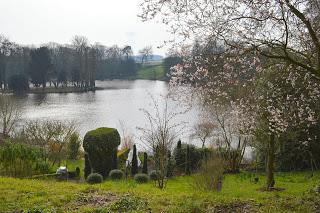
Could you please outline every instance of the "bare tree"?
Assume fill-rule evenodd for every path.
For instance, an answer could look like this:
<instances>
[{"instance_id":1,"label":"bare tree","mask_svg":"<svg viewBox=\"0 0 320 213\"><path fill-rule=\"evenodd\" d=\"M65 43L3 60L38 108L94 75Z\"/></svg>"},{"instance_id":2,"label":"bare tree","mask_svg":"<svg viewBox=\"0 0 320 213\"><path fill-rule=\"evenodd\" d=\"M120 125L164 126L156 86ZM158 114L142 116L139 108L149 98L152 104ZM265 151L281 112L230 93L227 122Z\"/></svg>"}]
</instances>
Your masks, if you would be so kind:
<instances>
[{"instance_id":1,"label":"bare tree","mask_svg":"<svg viewBox=\"0 0 320 213\"><path fill-rule=\"evenodd\" d=\"M139 54L141 55L141 64L143 64L143 63L148 61L148 59L150 59L152 57L153 53L152 46L147 46L143 48L144 49L139 50Z\"/></svg>"},{"instance_id":2,"label":"bare tree","mask_svg":"<svg viewBox=\"0 0 320 213\"><path fill-rule=\"evenodd\" d=\"M217 124L215 131L216 139L213 144L216 147L220 150L220 153L226 162L227 170L230 172L238 172L245 153L247 147L252 138L250 131L252 127L252 123L247 121L247 114L240 112L238 108L233 108L225 109L224 107L220 108L212 106L207 108L209 115L210 119L215 121Z\"/></svg>"},{"instance_id":3,"label":"bare tree","mask_svg":"<svg viewBox=\"0 0 320 213\"><path fill-rule=\"evenodd\" d=\"M59 165L62 158L66 157L66 147L72 134L76 132L76 125L72 122L66 123L59 121L29 121L24 127L22 131L21 135L30 145L38 147L42 152L43 158L52 160L53 166L57 161Z\"/></svg>"},{"instance_id":4,"label":"bare tree","mask_svg":"<svg viewBox=\"0 0 320 213\"><path fill-rule=\"evenodd\" d=\"M249 1L245 0L233 1L217 0L213 1L201 0L194 0L184 1L182 0L172 1L145 0L142 4L143 13L141 14L142 20L149 20L161 15L163 22L168 25L173 34L177 34L187 39L193 39L201 36L202 39L213 38L218 40L226 46L238 52L239 56L247 52L255 53L273 60L277 64L289 64L299 68L302 74L308 72L313 74L315 78L320 79L320 36L319 32L320 28L320 4L318 0L283 0L271 1L267 0L255 1Z\"/></svg>"},{"instance_id":5,"label":"bare tree","mask_svg":"<svg viewBox=\"0 0 320 213\"><path fill-rule=\"evenodd\" d=\"M19 120L21 116L21 112L19 108L17 106L12 97L3 95L3 96L0 97L0 117L1 133L3 138L9 137L12 132L13 131L15 126Z\"/></svg>"},{"instance_id":6,"label":"bare tree","mask_svg":"<svg viewBox=\"0 0 320 213\"><path fill-rule=\"evenodd\" d=\"M157 182L157 186L162 189L166 186L166 178L168 167L169 157L168 153L171 151L179 133L181 133L183 127L181 123L176 123L175 120L178 115L183 112L176 112L170 108L168 101L169 97L167 94L164 98L163 106L151 96L151 98L155 112L155 114L151 114L150 112L145 109L140 109L145 115L148 121L148 125L145 127L138 127L142 134L141 139L153 153L155 161L155 165L158 176Z\"/></svg>"},{"instance_id":7,"label":"bare tree","mask_svg":"<svg viewBox=\"0 0 320 213\"><path fill-rule=\"evenodd\" d=\"M126 60L130 59L129 58L129 56L131 56L133 54L131 46L128 45L126 46L122 49L123 54L126 56Z\"/></svg>"},{"instance_id":8,"label":"bare tree","mask_svg":"<svg viewBox=\"0 0 320 213\"><path fill-rule=\"evenodd\" d=\"M83 87L84 87L84 83L87 85L89 81L88 66L88 56L89 42L87 38L83 36L74 36L74 37L72 40L72 45L76 52L78 60L79 65L80 77L81 81L80 86ZM84 78L85 80L85 81L83 80Z\"/></svg>"},{"instance_id":9,"label":"bare tree","mask_svg":"<svg viewBox=\"0 0 320 213\"><path fill-rule=\"evenodd\" d=\"M195 124L193 128L193 132L191 135L191 137L196 139L200 139L202 143L202 148L206 147L205 146L206 140L214 135L214 131L217 127L217 125L207 120L201 120L199 123Z\"/></svg>"},{"instance_id":10,"label":"bare tree","mask_svg":"<svg viewBox=\"0 0 320 213\"><path fill-rule=\"evenodd\" d=\"M124 121L120 120L119 123L120 123L121 131L121 149L132 149L132 148L134 144L134 136L128 129Z\"/></svg>"}]
</instances>

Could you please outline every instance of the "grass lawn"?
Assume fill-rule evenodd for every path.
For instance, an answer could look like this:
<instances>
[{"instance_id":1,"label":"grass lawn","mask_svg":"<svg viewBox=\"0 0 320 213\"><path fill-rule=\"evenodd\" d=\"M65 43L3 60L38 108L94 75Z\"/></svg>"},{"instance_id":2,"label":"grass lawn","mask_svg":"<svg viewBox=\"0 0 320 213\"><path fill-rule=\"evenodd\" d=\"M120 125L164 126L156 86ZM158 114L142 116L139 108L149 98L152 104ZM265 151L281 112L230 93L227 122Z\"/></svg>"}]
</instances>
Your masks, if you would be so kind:
<instances>
[{"instance_id":1,"label":"grass lawn","mask_svg":"<svg viewBox=\"0 0 320 213\"><path fill-rule=\"evenodd\" d=\"M315 186L320 183L320 172L316 172L312 177L309 172L299 173L278 173L276 177L277 186L285 188L285 191L263 192L258 190L264 183L265 177L261 175L259 183L255 184L251 182L250 173L242 173L234 175L227 175L223 181L223 187L221 192L211 192L201 191L192 187L192 177L178 177L170 179L165 190L156 189L152 182L145 184L137 184L132 180L115 182L107 179L103 184L91 185L81 182L46 180L19 179L0 177L0 212L40 212L131 212L182 212L296 212L320 212L320 195L312 191Z\"/></svg>"},{"instance_id":2,"label":"grass lawn","mask_svg":"<svg viewBox=\"0 0 320 213\"><path fill-rule=\"evenodd\" d=\"M137 75L137 79L143 79L158 80L162 80L165 78L165 74L164 69L161 63L149 63L151 64L146 64L141 67L138 71Z\"/></svg>"}]
</instances>

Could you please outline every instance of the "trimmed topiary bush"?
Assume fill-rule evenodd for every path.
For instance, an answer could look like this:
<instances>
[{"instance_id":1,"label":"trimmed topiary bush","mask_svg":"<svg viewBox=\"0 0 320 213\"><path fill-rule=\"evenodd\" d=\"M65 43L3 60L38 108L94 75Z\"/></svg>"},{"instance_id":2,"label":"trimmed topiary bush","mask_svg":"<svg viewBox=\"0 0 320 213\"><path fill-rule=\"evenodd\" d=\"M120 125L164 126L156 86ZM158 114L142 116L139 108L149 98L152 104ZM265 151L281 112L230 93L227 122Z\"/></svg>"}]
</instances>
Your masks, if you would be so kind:
<instances>
[{"instance_id":1,"label":"trimmed topiary bush","mask_svg":"<svg viewBox=\"0 0 320 213\"><path fill-rule=\"evenodd\" d=\"M138 165L137 152L136 145L134 145L133 148L133 154L132 161L131 165L132 163L131 172L132 176L135 176L138 172Z\"/></svg>"},{"instance_id":2,"label":"trimmed topiary bush","mask_svg":"<svg viewBox=\"0 0 320 213\"><path fill-rule=\"evenodd\" d=\"M138 183L147 183L149 180L149 176L145 174L137 174L134 176L134 180Z\"/></svg>"},{"instance_id":3,"label":"trimmed topiary bush","mask_svg":"<svg viewBox=\"0 0 320 213\"><path fill-rule=\"evenodd\" d=\"M152 170L149 174L150 180L156 181L158 178L158 172L156 170Z\"/></svg>"},{"instance_id":4,"label":"trimmed topiary bush","mask_svg":"<svg viewBox=\"0 0 320 213\"><path fill-rule=\"evenodd\" d=\"M171 152L169 150L168 155L167 170L167 177L172 177L174 175L175 163L174 158L171 156Z\"/></svg>"},{"instance_id":5,"label":"trimmed topiary bush","mask_svg":"<svg viewBox=\"0 0 320 213\"><path fill-rule=\"evenodd\" d=\"M86 134L83 141L83 147L85 151L88 155L88 159L90 162L91 169L93 172L101 174L105 179L116 164L115 160L115 154L117 151L118 145L120 145L120 136L117 130L113 128L102 127L88 132ZM86 165L90 165L87 162Z\"/></svg>"},{"instance_id":6,"label":"trimmed topiary bush","mask_svg":"<svg viewBox=\"0 0 320 213\"><path fill-rule=\"evenodd\" d=\"M191 173L191 167L190 169L191 165L189 164L191 164L190 149L189 145L187 145L186 160L185 169L185 173L188 175L192 174Z\"/></svg>"},{"instance_id":7,"label":"trimmed topiary bush","mask_svg":"<svg viewBox=\"0 0 320 213\"><path fill-rule=\"evenodd\" d=\"M146 152L144 152L144 159L143 164L142 173L147 174L148 174L148 156Z\"/></svg>"},{"instance_id":8,"label":"trimmed topiary bush","mask_svg":"<svg viewBox=\"0 0 320 213\"><path fill-rule=\"evenodd\" d=\"M124 175L123 171L122 171L118 169L114 169L116 170L111 170L109 174L109 177L113 180L119 180L123 178L124 176Z\"/></svg>"},{"instance_id":9,"label":"trimmed topiary bush","mask_svg":"<svg viewBox=\"0 0 320 213\"><path fill-rule=\"evenodd\" d=\"M85 162L84 175L85 179L92 173L91 164L87 153L85 153L84 156Z\"/></svg>"},{"instance_id":10,"label":"trimmed topiary bush","mask_svg":"<svg viewBox=\"0 0 320 213\"><path fill-rule=\"evenodd\" d=\"M91 184L101 183L103 180L103 176L101 174L97 173L92 173L87 177L86 181Z\"/></svg>"},{"instance_id":11,"label":"trimmed topiary bush","mask_svg":"<svg viewBox=\"0 0 320 213\"><path fill-rule=\"evenodd\" d=\"M117 153L118 151L117 150L113 152L113 170L119 169L118 168L118 158Z\"/></svg>"}]
</instances>

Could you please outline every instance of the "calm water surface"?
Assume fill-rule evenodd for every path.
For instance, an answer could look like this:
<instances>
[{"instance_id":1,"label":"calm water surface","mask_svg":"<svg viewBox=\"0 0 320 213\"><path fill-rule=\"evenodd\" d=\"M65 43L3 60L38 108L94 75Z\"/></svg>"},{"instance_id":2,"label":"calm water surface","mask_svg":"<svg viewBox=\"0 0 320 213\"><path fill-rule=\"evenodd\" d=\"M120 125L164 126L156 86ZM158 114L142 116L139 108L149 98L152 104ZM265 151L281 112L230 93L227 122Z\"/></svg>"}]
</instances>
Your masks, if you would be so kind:
<instances>
[{"instance_id":1,"label":"calm water surface","mask_svg":"<svg viewBox=\"0 0 320 213\"><path fill-rule=\"evenodd\" d=\"M145 108L151 112L155 112L151 104L150 94L157 99L161 100L161 96L167 92L168 86L166 82L158 81L139 80L131 81L124 81L117 80L113 81L97 81L97 86L104 89L93 92L84 93L48 94L29 94L24 97L20 97L18 103L21 107L23 111L23 115L22 122L29 120L51 120L74 121L78 124L78 128L82 138L87 131L100 127L115 127L120 131L121 127L119 121L123 121L129 130L138 137L140 133L136 128L142 127L146 124L145 115L138 109ZM197 120L198 110L194 109L177 118L179 122L183 121L188 122L187 126L192 126ZM176 106L177 103L171 100L169 105ZM177 110L183 110L182 105L179 106ZM187 134L181 137L187 139ZM138 138L136 142L139 143Z\"/></svg>"}]
</instances>

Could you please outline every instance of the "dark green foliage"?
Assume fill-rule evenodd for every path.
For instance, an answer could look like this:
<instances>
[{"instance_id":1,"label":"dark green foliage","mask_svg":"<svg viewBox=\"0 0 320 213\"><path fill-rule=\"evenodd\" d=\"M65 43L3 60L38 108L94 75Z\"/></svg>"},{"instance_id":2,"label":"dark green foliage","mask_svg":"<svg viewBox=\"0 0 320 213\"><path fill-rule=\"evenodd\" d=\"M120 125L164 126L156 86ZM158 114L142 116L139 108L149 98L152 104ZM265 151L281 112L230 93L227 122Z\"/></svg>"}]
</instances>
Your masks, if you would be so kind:
<instances>
[{"instance_id":1,"label":"dark green foliage","mask_svg":"<svg viewBox=\"0 0 320 213\"><path fill-rule=\"evenodd\" d=\"M76 167L75 171L68 171L68 178L71 179L76 179L80 177L80 168L78 167Z\"/></svg>"},{"instance_id":2,"label":"dark green foliage","mask_svg":"<svg viewBox=\"0 0 320 213\"><path fill-rule=\"evenodd\" d=\"M315 138L320 138L319 130L314 130L310 129L308 134L296 132L296 134L301 134L296 137L292 139L288 137L280 138L278 142L278 148L275 154L276 162L275 166L277 171L299 171L311 169L320 169L320 144L318 139L309 141L307 144L301 143L301 141L307 141L309 136L310 138L312 134ZM267 153L267 146L260 146L256 147L257 167L260 170L264 170L266 165Z\"/></svg>"},{"instance_id":3,"label":"dark green foliage","mask_svg":"<svg viewBox=\"0 0 320 213\"><path fill-rule=\"evenodd\" d=\"M28 79L25 75L21 74L15 74L10 77L8 83L9 89L13 91L15 93L22 93L26 92L29 88L29 84Z\"/></svg>"},{"instance_id":4,"label":"dark green foliage","mask_svg":"<svg viewBox=\"0 0 320 213\"><path fill-rule=\"evenodd\" d=\"M137 174L134 176L134 180L138 183L147 183L149 180L149 176L146 174Z\"/></svg>"},{"instance_id":5,"label":"dark green foliage","mask_svg":"<svg viewBox=\"0 0 320 213\"><path fill-rule=\"evenodd\" d=\"M115 180L119 180L123 178L124 176L124 174L122 170L114 169L116 170L111 170L109 174L110 179Z\"/></svg>"},{"instance_id":6,"label":"dark green foliage","mask_svg":"<svg viewBox=\"0 0 320 213\"><path fill-rule=\"evenodd\" d=\"M75 171L78 178L80 175L80 168L78 167L77 166Z\"/></svg>"},{"instance_id":7,"label":"dark green foliage","mask_svg":"<svg viewBox=\"0 0 320 213\"><path fill-rule=\"evenodd\" d=\"M51 169L50 163L45 161L40 161L36 163L36 170L37 170L42 174L48 174L50 171L50 167Z\"/></svg>"},{"instance_id":8,"label":"dark green foliage","mask_svg":"<svg viewBox=\"0 0 320 213\"><path fill-rule=\"evenodd\" d=\"M170 150L168 153L168 158L167 173L167 177L172 177L174 174L175 162L173 156L172 157Z\"/></svg>"},{"instance_id":9,"label":"dark green foliage","mask_svg":"<svg viewBox=\"0 0 320 213\"><path fill-rule=\"evenodd\" d=\"M189 145L187 145L186 156L186 162L185 173L188 175L192 174L191 173L191 167L190 169L191 165L189 164L191 164L190 149Z\"/></svg>"},{"instance_id":10,"label":"dark green foliage","mask_svg":"<svg viewBox=\"0 0 320 213\"><path fill-rule=\"evenodd\" d=\"M78 159L78 157L81 145L81 141L78 132L77 134L76 132L72 134L69 140L67 147L67 152L68 159L74 160Z\"/></svg>"},{"instance_id":11,"label":"dark green foliage","mask_svg":"<svg viewBox=\"0 0 320 213\"><path fill-rule=\"evenodd\" d=\"M101 183L103 180L103 176L101 174L97 173L92 173L87 177L86 181L91 184Z\"/></svg>"},{"instance_id":12,"label":"dark green foliage","mask_svg":"<svg viewBox=\"0 0 320 213\"><path fill-rule=\"evenodd\" d=\"M146 152L144 152L143 164L142 173L147 174L148 174L148 156Z\"/></svg>"},{"instance_id":13,"label":"dark green foliage","mask_svg":"<svg viewBox=\"0 0 320 213\"><path fill-rule=\"evenodd\" d=\"M171 70L171 66L172 67L180 63L182 63L182 58L177 56L171 56L164 58L163 62L163 66L167 77L167 74L170 74Z\"/></svg>"},{"instance_id":14,"label":"dark green foliage","mask_svg":"<svg viewBox=\"0 0 320 213\"><path fill-rule=\"evenodd\" d=\"M87 132L84 138L83 147L87 154L91 164L91 169L95 172L100 173L104 178L108 176L109 173L113 168L115 164L115 160L114 156L117 149L120 144L120 136L117 130L112 128L104 128L98 128L98 129Z\"/></svg>"},{"instance_id":15,"label":"dark green foliage","mask_svg":"<svg viewBox=\"0 0 320 213\"><path fill-rule=\"evenodd\" d=\"M182 143L180 139L179 140L177 144L177 149L181 149L182 147Z\"/></svg>"},{"instance_id":16,"label":"dark green foliage","mask_svg":"<svg viewBox=\"0 0 320 213\"><path fill-rule=\"evenodd\" d=\"M44 88L45 87L47 80L47 76L49 71L52 67L49 49L46 47L39 47L41 48L34 49L30 51L30 55L31 59L29 66L29 74L31 78L31 82L38 88L41 84Z\"/></svg>"},{"instance_id":17,"label":"dark green foliage","mask_svg":"<svg viewBox=\"0 0 320 213\"><path fill-rule=\"evenodd\" d=\"M114 171L116 169L118 169L118 159L117 152L119 151L115 150L113 153L113 167Z\"/></svg>"},{"instance_id":18,"label":"dark green foliage","mask_svg":"<svg viewBox=\"0 0 320 213\"><path fill-rule=\"evenodd\" d=\"M187 148L187 144L181 144L181 148L178 148L178 146L175 148L173 153L175 162L176 168L179 172L185 172L186 166L186 158ZM189 162L190 160L190 169L191 171L196 170L200 166L203 154L203 150L207 150L208 149L204 149L198 148L193 145L189 145L190 157Z\"/></svg>"},{"instance_id":19,"label":"dark green foliage","mask_svg":"<svg viewBox=\"0 0 320 213\"><path fill-rule=\"evenodd\" d=\"M44 165L44 162L42 162L41 154L39 150L31 147L25 144L15 143L8 141L0 146L0 174L9 176L18 177L24 177L31 176L40 172L45 172L47 165Z\"/></svg>"},{"instance_id":20,"label":"dark green foliage","mask_svg":"<svg viewBox=\"0 0 320 213\"><path fill-rule=\"evenodd\" d=\"M158 179L159 174L158 173L156 170L152 170L149 174L150 180L157 181Z\"/></svg>"},{"instance_id":21,"label":"dark green foliage","mask_svg":"<svg viewBox=\"0 0 320 213\"><path fill-rule=\"evenodd\" d=\"M102 69L98 69L97 74L97 78L101 80L106 79L121 79L135 76L137 72L138 68L136 63L133 58L129 57L124 59L125 58L119 58L115 57L106 59L107 60L102 61L101 68Z\"/></svg>"},{"instance_id":22,"label":"dark green foliage","mask_svg":"<svg viewBox=\"0 0 320 213\"><path fill-rule=\"evenodd\" d=\"M174 156L177 168L181 170L183 169L181 168L184 168L185 161L185 157L183 156L182 149L182 144L180 139L177 144L177 146L175 150L174 151Z\"/></svg>"},{"instance_id":23,"label":"dark green foliage","mask_svg":"<svg viewBox=\"0 0 320 213\"><path fill-rule=\"evenodd\" d=\"M131 165L132 163L131 168L131 175L134 176L138 173L138 163L137 154L136 145L134 145L133 148L133 155Z\"/></svg>"},{"instance_id":24,"label":"dark green foliage","mask_svg":"<svg viewBox=\"0 0 320 213\"><path fill-rule=\"evenodd\" d=\"M87 153L85 153L84 157L85 159L85 163L84 174L85 180L88 176L88 175L92 173L91 165L89 157Z\"/></svg>"},{"instance_id":25,"label":"dark green foliage","mask_svg":"<svg viewBox=\"0 0 320 213\"><path fill-rule=\"evenodd\" d=\"M67 73L64 71L60 71L58 74L58 79L57 79L59 83L63 83L67 82L68 78L67 80Z\"/></svg>"}]
</instances>

